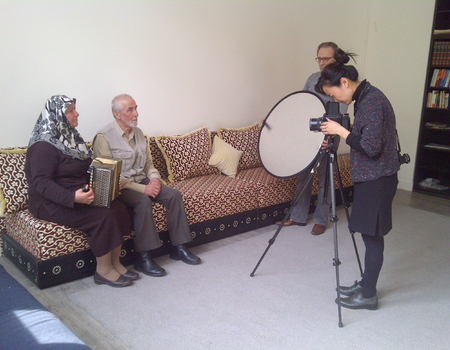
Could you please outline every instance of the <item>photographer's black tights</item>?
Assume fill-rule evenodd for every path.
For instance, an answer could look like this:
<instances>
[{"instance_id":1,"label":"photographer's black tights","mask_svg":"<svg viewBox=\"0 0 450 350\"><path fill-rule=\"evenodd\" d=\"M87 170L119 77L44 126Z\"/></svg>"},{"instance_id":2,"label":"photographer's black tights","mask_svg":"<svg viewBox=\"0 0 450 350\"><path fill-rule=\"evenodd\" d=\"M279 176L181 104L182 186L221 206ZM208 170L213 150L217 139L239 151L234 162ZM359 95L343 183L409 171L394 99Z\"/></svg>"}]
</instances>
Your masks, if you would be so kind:
<instances>
[{"instance_id":1,"label":"photographer's black tights","mask_svg":"<svg viewBox=\"0 0 450 350\"><path fill-rule=\"evenodd\" d=\"M376 295L376 287L378 278L383 264L384 242L384 236L371 236L362 234L362 238L366 249L365 253L364 272L363 277L360 283L362 287L362 296L366 298L372 297Z\"/></svg>"}]
</instances>

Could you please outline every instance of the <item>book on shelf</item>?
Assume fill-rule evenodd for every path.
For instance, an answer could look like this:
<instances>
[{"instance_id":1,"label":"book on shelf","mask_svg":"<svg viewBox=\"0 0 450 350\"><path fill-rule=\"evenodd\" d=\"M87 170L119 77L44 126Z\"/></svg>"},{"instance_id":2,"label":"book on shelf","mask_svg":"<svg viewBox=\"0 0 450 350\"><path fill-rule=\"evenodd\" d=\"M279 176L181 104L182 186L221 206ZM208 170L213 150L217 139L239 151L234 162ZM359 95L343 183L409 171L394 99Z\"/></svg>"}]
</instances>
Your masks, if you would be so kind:
<instances>
[{"instance_id":1,"label":"book on shelf","mask_svg":"<svg viewBox=\"0 0 450 350\"><path fill-rule=\"evenodd\" d=\"M448 91L440 90L433 90L428 93L427 100L427 107L430 108L439 108L448 109L449 107L449 95L450 93Z\"/></svg>"},{"instance_id":2,"label":"book on shelf","mask_svg":"<svg viewBox=\"0 0 450 350\"><path fill-rule=\"evenodd\" d=\"M444 65L442 66L450 65L450 41L435 41L433 45L431 63L431 65L436 66L437 66Z\"/></svg>"},{"instance_id":3,"label":"book on shelf","mask_svg":"<svg viewBox=\"0 0 450 350\"><path fill-rule=\"evenodd\" d=\"M431 79L430 83L430 87L436 87L447 88L449 87L450 79L450 69L434 69Z\"/></svg>"}]
</instances>

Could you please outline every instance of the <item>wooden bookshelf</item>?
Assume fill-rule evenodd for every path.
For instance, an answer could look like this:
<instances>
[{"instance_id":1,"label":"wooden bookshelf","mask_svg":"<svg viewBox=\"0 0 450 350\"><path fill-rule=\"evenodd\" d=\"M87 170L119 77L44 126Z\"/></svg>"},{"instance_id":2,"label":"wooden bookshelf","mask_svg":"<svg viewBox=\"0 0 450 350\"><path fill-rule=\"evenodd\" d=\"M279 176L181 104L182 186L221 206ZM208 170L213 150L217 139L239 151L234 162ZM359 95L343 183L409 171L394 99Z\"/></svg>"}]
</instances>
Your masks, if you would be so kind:
<instances>
[{"instance_id":1,"label":"wooden bookshelf","mask_svg":"<svg viewBox=\"0 0 450 350\"><path fill-rule=\"evenodd\" d=\"M428 66L424 90L424 94L414 178L414 191L450 199L450 105L449 101L450 91L450 0L436 0L432 32L430 43Z\"/></svg>"}]
</instances>

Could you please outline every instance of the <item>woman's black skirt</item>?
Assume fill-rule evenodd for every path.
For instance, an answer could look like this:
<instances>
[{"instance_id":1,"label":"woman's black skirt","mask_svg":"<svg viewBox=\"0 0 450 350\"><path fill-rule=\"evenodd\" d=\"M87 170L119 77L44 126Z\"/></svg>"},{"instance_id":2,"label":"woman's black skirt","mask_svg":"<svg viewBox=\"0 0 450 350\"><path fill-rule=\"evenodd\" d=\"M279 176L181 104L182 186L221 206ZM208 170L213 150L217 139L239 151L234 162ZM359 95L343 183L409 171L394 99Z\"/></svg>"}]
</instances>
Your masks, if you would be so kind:
<instances>
[{"instance_id":1,"label":"woman's black skirt","mask_svg":"<svg viewBox=\"0 0 450 350\"><path fill-rule=\"evenodd\" d=\"M397 173L392 175L383 177L376 180L354 183L354 190L353 206L350 219L349 226L350 231L364 234L372 236L383 236L389 233L392 228L392 202L396 192L398 182Z\"/></svg>"}]
</instances>

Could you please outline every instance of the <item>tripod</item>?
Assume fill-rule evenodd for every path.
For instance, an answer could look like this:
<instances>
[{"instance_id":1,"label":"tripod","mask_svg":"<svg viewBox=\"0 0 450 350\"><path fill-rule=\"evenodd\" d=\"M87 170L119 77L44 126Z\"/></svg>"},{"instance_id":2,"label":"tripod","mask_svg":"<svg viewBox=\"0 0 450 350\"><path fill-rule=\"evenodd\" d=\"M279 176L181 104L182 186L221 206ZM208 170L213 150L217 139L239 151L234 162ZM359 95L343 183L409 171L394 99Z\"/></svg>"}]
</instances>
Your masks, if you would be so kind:
<instances>
[{"instance_id":1,"label":"tripod","mask_svg":"<svg viewBox=\"0 0 450 350\"><path fill-rule=\"evenodd\" d=\"M273 237L269 240L268 245L254 269L249 276L253 277L260 264L270 248L274 243L285 223L289 218L292 211L307 186L313 178L316 169L325 158L327 159L328 169L328 178L326 178L324 196L323 200L327 198L328 185L330 186L331 194L331 205L332 211L330 220L333 224L334 254L333 265L335 266L336 274L336 285L339 323L338 323L339 327L343 327L340 300L340 295L339 266L341 263L339 259L338 252L337 224L338 218L336 214L336 203L334 181L334 165L336 165L336 173L339 185L341 198L345 208L347 219L349 219L348 206L349 208L348 202L345 201L343 190L342 180L340 176L339 169L336 159L335 151L333 150L334 142L334 136L328 136L328 144L325 150L321 150L309 174L301 191L298 191L288 211L280 224ZM355 232L350 231L357 259L361 275L363 274L359 255L354 235Z\"/></svg>"}]
</instances>

